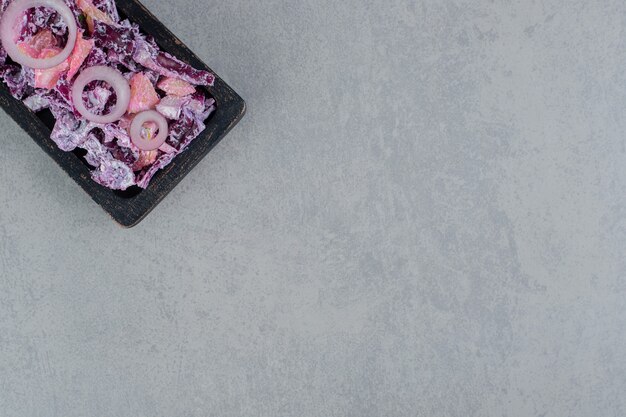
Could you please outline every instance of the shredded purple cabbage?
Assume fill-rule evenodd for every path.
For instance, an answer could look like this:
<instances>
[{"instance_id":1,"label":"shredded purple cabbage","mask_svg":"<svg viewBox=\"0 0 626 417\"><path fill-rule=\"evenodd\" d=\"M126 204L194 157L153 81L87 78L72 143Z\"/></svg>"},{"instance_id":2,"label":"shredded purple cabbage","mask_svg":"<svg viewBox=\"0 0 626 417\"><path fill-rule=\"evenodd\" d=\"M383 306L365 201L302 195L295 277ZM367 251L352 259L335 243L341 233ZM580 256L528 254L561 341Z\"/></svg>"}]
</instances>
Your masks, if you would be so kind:
<instances>
[{"instance_id":1,"label":"shredded purple cabbage","mask_svg":"<svg viewBox=\"0 0 626 417\"><path fill-rule=\"evenodd\" d=\"M172 56L159 50L157 46L144 40L137 40L136 47L133 56L134 61L154 71L163 76L175 78L179 78L192 84L201 85L213 85L215 79L213 75L205 71L200 71L195 69Z\"/></svg>"},{"instance_id":2,"label":"shredded purple cabbage","mask_svg":"<svg viewBox=\"0 0 626 417\"><path fill-rule=\"evenodd\" d=\"M102 125L84 120L74 108L71 97L72 81L67 79L67 74L63 74L52 89L35 88L35 71L16 64L9 60L4 49L0 45L0 76L14 97L21 100L33 112L49 110L55 118L55 124L50 137L62 151L73 151L79 149L86 151L85 160L92 168L92 180L106 187L116 190L125 190L132 186L147 187L155 174L165 167L193 141L205 128L206 119L215 111L215 101L207 95L206 90L197 87L194 94L182 97L166 94L155 86L164 78L173 78L182 80L194 86L212 86L215 79L214 74L196 69L159 49L153 39L141 33L139 27L127 20L121 21L114 0L92 0L93 5L106 14L114 22L110 24L94 19L93 32L89 36L85 16L74 0L64 0L74 13L77 24L84 33L85 39L92 39L95 43L80 69L98 65L105 65L118 69L129 81L135 74L143 73L152 84L159 95L160 102L155 108L169 120L170 133L165 144L156 152L149 155L133 146L128 132L131 116L127 116L115 123ZM67 40L67 26L57 13L42 7L28 10L19 36L20 40L27 41L44 29L50 31L61 45ZM86 89L84 95L85 101L92 111L105 114L115 101L115 94L100 83L92 83ZM0 14L4 12L12 0L0 0Z\"/></svg>"},{"instance_id":3,"label":"shredded purple cabbage","mask_svg":"<svg viewBox=\"0 0 626 417\"><path fill-rule=\"evenodd\" d=\"M105 12L114 22L120 22L120 17L116 6L114 0L93 0L93 4L99 9ZM75 3L71 0L66 0L67 3Z\"/></svg>"}]
</instances>

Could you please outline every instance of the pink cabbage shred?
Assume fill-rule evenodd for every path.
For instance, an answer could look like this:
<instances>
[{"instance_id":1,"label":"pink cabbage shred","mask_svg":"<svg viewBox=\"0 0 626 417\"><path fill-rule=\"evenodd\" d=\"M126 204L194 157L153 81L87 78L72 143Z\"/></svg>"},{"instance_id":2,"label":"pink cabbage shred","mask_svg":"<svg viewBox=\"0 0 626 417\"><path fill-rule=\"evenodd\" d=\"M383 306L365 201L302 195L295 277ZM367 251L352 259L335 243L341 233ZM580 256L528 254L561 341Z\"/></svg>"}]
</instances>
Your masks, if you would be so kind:
<instances>
[{"instance_id":1,"label":"pink cabbage shred","mask_svg":"<svg viewBox=\"0 0 626 417\"><path fill-rule=\"evenodd\" d=\"M215 101L200 86L212 86L215 79L213 74L196 69L161 50L151 37L144 35L136 24L120 19L114 0L64 0L73 12L79 29L78 41L71 56L59 66L45 70L35 70L13 63L0 45L0 76L12 94L34 112L49 110L56 120L50 137L61 150L70 152L81 149L85 161L93 168L91 174L94 181L113 190L125 190L133 186L146 188L155 174L166 166L192 142L205 128L205 122L215 109ZM97 65L106 65L121 71L128 80L133 90L128 114L118 122L104 125L86 121L74 108L71 98L72 82L83 69ZM19 43L22 50L34 57L53 56L66 43L67 27L57 13L45 8L36 8L26 12L19 37ZM166 142L159 150L148 152L138 150L131 141L128 132L132 113L154 108L169 120L170 133ZM85 101L92 111L106 113L115 102L115 94L100 82L90 83L83 94ZM0 0L0 14L4 12L12 0ZM154 134L148 127L145 134Z\"/></svg>"}]
</instances>

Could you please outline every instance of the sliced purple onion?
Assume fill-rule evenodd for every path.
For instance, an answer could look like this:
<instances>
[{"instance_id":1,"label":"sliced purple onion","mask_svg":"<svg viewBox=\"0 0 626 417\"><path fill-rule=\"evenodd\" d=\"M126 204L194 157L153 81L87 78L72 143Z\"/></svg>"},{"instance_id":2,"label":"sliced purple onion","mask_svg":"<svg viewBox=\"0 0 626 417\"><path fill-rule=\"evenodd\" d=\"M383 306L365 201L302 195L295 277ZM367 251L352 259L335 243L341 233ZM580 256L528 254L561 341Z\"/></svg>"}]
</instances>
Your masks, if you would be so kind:
<instances>
[{"instance_id":1,"label":"sliced purple onion","mask_svg":"<svg viewBox=\"0 0 626 417\"><path fill-rule=\"evenodd\" d=\"M149 110L137 114L133 120L130 127L130 133L131 139L135 146L141 150L148 151L159 149L165 142L169 133L168 121L159 113L153 110ZM155 138L143 138L142 133L143 125L149 122L157 123L159 132Z\"/></svg>"},{"instance_id":2,"label":"sliced purple onion","mask_svg":"<svg viewBox=\"0 0 626 417\"><path fill-rule=\"evenodd\" d=\"M72 97L73 103L77 111L86 119L98 123L103 124L116 122L123 117L127 110L130 102L131 91L128 82L119 71L109 67L103 66L95 66L86 69L78 76L74 83L72 90ZM107 115L98 115L89 110L85 105L83 98L83 92L86 86L93 81L104 81L110 85L114 90L117 96L117 102Z\"/></svg>"},{"instance_id":3,"label":"sliced purple onion","mask_svg":"<svg viewBox=\"0 0 626 417\"><path fill-rule=\"evenodd\" d=\"M0 39L5 50L12 60L26 67L37 69L46 69L54 67L65 61L70 55L74 48L77 36L77 27L74 15L70 8L61 0L16 0L8 6L0 22ZM58 54L52 57L43 59L33 58L23 52L18 46L16 42L17 35L15 31L15 25L22 16L23 12L34 7L47 7L53 9L60 15L67 25L68 31L68 39L64 49Z\"/></svg>"}]
</instances>

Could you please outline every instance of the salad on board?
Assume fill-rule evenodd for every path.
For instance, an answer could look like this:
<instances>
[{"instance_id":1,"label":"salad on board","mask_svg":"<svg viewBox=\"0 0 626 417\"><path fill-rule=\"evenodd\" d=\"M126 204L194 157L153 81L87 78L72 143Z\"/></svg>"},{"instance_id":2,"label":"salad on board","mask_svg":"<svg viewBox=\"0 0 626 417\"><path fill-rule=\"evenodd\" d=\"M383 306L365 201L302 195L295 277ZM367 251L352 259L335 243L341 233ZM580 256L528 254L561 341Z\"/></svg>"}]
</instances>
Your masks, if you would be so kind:
<instances>
[{"instance_id":1,"label":"salad on board","mask_svg":"<svg viewBox=\"0 0 626 417\"><path fill-rule=\"evenodd\" d=\"M49 110L56 119L50 137L61 150L69 152L79 150L92 169L91 174L94 181L113 190L125 190L134 185L145 189L157 171L165 167L205 129L205 121L215 111L216 103L201 86L212 86L215 79L214 74L196 69L161 50L152 38L142 33L137 25L120 18L114 0L0 0L0 76L13 96L34 112Z\"/></svg>"}]
</instances>

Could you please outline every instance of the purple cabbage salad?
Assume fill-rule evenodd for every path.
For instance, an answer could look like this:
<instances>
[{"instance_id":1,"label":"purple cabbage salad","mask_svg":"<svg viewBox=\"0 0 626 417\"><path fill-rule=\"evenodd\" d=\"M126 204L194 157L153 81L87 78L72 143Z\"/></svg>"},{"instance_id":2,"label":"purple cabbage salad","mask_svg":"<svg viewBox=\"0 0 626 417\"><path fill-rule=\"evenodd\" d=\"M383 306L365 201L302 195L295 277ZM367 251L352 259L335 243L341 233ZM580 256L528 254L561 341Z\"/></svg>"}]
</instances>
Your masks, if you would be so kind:
<instances>
[{"instance_id":1,"label":"purple cabbage salad","mask_svg":"<svg viewBox=\"0 0 626 417\"><path fill-rule=\"evenodd\" d=\"M56 120L50 137L61 150L70 152L80 150L86 162L93 168L91 174L94 181L113 190L125 190L132 186L146 188L154 175L188 147L191 142L205 129L205 122L215 109L216 103L201 86L213 86L214 74L195 69L161 50L152 38L142 33L137 25L120 18L114 0L62 0L73 12L78 29L76 44L71 55L63 64L44 70L29 68L15 63L7 57L7 52L0 45L0 76L13 96L34 112L49 110ZM100 124L85 120L72 103L72 87L77 75L86 68L103 65L119 70L129 83L132 92L127 114L115 123ZM62 49L68 38L67 25L52 8L38 7L25 12L17 39L21 49L35 58L48 57ZM135 146L128 132L134 115L145 110L155 110L167 119L169 131L166 141L157 150L145 151ZM92 81L82 94L85 104L94 114L105 114L116 102L116 93L104 81ZM156 135L157 126L143 125L142 136ZM14 0L0 0L1 15Z\"/></svg>"}]
</instances>

